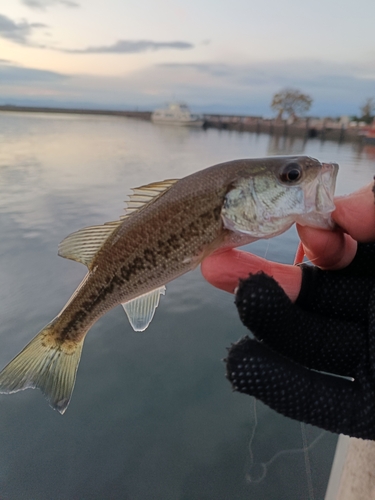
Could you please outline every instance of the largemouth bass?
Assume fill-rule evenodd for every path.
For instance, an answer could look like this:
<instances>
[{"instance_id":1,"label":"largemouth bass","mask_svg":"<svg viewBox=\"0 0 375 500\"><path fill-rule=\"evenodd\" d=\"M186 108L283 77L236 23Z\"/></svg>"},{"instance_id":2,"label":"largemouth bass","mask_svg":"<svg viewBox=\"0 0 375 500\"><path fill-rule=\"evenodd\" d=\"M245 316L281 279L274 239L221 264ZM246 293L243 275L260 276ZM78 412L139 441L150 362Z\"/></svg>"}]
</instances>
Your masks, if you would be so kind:
<instances>
[{"instance_id":1,"label":"largemouth bass","mask_svg":"<svg viewBox=\"0 0 375 500\"><path fill-rule=\"evenodd\" d=\"M92 325L109 310L122 303L134 330L145 330L151 321L166 283L193 269L207 256L219 248L240 246L262 238L268 238L283 232L295 222L326 228L331 226L330 213L334 210L333 197L338 166L333 163L321 163L314 159L302 156L236 160L210 167L179 180L170 180L134 189L124 216L117 221L85 228L70 235L59 245L59 255L86 264L88 273L63 309L0 373L0 393L11 393L28 388L39 388L54 409L64 414L71 397L85 336Z\"/></svg>"}]
</instances>

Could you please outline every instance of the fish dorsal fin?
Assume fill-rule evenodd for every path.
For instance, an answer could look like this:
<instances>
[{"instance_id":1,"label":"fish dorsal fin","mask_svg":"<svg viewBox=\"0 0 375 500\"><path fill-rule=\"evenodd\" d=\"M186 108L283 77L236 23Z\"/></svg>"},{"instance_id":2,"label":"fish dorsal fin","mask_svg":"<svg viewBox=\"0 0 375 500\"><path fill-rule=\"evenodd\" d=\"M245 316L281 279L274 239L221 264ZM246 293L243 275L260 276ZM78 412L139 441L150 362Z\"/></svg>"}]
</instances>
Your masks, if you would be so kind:
<instances>
[{"instance_id":1,"label":"fish dorsal fin","mask_svg":"<svg viewBox=\"0 0 375 500\"><path fill-rule=\"evenodd\" d=\"M143 208L151 202L154 201L168 190L171 189L169 188L179 180L177 179L170 179L164 181L153 183L135 188L132 189L133 193L132 195L129 195L129 199L126 203L126 207L125 214L120 217L122 219L126 218L133 213Z\"/></svg>"},{"instance_id":2,"label":"fish dorsal fin","mask_svg":"<svg viewBox=\"0 0 375 500\"><path fill-rule=\"evenodd\" d=\"M135 331L144 331L148 327L154 316L155 310L159 303L160 295L165 295L165 286L161 287L128 302L122 304L131 325Z\"/></svg>"},{"instance_id":3,"label":"fish dorsal fin","mask_svg":"<svg viewBox=\"0 0 375 500\"><path fill-rule=\"evenodd\" d=\"M119 221L109 222L103 225L86 227L70 234L59 244L58 251L58 255L84 264L89 268L96 254L110 235L122 222L120 219Z\"/></svg>"},{"instance_id":4,"label":"fish dorsal fin","mask_svg":"<svg viewBox=\"0 0 375 500\"><path fill-rule=\"evenodd\" d=\"M132 196L130 195L126 210L125 215L121 216L120 220L106 223L103 225L87 227L72 233L61 242L58 248L58 254L63 257L83 263L89 268L95 256L109 236L118 226L122 224L123 220L144 207L167 191L173 184L177 182L176 178L134 188Z\"/></svg>"}]
</instances>

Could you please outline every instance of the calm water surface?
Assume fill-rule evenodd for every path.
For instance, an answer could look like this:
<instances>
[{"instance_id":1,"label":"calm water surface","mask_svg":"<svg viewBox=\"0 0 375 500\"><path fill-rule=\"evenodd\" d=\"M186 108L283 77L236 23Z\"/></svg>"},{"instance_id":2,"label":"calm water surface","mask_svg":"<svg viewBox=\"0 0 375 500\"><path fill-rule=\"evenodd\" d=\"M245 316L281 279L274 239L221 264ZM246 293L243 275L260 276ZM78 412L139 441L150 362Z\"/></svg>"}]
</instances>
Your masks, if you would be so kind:
<instances>
[{"instance_id":1,"label":"calm water surface","mask_svg":"<svg viewBox=\"0 0 375 500\"><path fill-rule=\"evenodd\" d=\"M68 411L62 416L50 408L39 391L26 391L10 396L0 396L0 498L12 500L108 500L113 499L146 500L323 499L337 437L310 426L304 426L278 415L252 398L233 393L224 376L225 347L246 333L236 314L232 296L209 286L197 270L170 284L150 327L143 333L133 332L121 307L115 308L93 327L86 340L73 397ZM124 200L132 187L167 178L181 177L213 164L232 159L279 154L300 153L339 163L338 194L347 193L371 181L375 171L375 148L329 142L276 139L271 136L213 130L195 130L167 128L136 120L87 116L2 113L0 117L0 279L0 366L4 365L48 322L58 313L86 273L83 265L57 257L57 244L68 234L84 226L115 220L123 213ZM281 262L292 262L297 240L294 229L275 239L250 245L253 252ZM310 448L303 453L303 436Z\"/></svg>"}]
</instances>

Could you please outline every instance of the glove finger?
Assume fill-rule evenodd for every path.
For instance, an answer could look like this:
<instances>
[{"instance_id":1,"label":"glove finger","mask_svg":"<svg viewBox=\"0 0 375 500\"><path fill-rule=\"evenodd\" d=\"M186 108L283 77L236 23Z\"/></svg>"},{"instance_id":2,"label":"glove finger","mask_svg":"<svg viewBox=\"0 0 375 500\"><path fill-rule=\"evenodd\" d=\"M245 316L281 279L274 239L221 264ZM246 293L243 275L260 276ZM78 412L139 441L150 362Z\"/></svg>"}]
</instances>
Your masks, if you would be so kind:
<instances>
[{"instance_id":1,"label":"glove finger","mask_svg":"<svg viewBox=\"0 0 375 500\"><path fill-rule=\"evenodd\" d=\"M366 325L367 317L366 313L369 295L372 288L375 282L375 277L368 273L367 275L351 273L352 266L358 267L354 261L350 266L344 270L338 271L327 271L314 267L306 265L302 265L302 280L300 292L295 303L306 311L314 312L332 318L337 318L341 320L354 322ZM363 260L365 262L367 258Z\"/></svg>"},{"instance_id":2,"label":"glove finger","mask_svg":"<svg viewBox=\"0 0 375 500\"><path fill-rule=\"evenodd\" d=\"M261 272L241 282L236 295L236 303L240 317L245 326L251 330L257 339L262 341L273 350L306 367L346 376L354 376L366 348L366 328L361 328L356 324L335 320L306 312L291 302L281 287L270 277Z\"/></svg>"},{"instance_id":3,"label":"glove finger","mask_svg":"<svg viewBox=\"0 0 375 500\"><path fill-rule=\"evenodd\" d=\"M235 390L255 397L276 411L288 417L307 423L315 425L332 432L345 434L366 439L375 439L374 396L373 391L365 397L363 387L359 383L309 370L275 353L255 340L245 337L231 347L226 360L227 366L227 377Z\"/></svg>"},{"instance_id":4,"label":"glove finger","mask_svg":"<svg viewBox=\"0 0 375 500\"><path fill-rule=\"evenodd\" d=\"M349 266L342 270L343 273L349 274L353 275L354 274L361 276L368 276L370 273L374 278L375 274L375 243L373 242L371 243L358 243L356 255L355 255L354 259Z\"/></svg>"}]
</instances>

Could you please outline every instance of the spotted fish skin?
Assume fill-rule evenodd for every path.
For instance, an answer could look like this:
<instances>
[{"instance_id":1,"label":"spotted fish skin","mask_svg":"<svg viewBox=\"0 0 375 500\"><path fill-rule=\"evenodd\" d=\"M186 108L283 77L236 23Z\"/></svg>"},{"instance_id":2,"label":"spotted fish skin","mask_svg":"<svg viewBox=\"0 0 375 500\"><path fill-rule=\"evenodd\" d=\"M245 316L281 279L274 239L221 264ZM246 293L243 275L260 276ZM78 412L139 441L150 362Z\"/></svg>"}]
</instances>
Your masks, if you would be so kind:
<instances>
[{"instance_id":1,"label":"spotted fish skin","mask_svg":"<svg viewBox=\"0 0 375 500\"><path fill-rule=\"evenodd\" d=\"M157 200L129 217L111 234L90 265L89 277L71 305L62 312L61 319L67 322L63 335L82 336L85 329L89 327L108 310L120 303L126 302L163 285L182 274L187 272L198 265L208 247L217 248L221 245L228 231L223 226L221 219L221 208L226 189L218 185L213 196L202 189L197 189L193 196L188 196L187 186L180 181Z\"/></svg>"},{"instance_id":2,"label":"spotted fish skin","mask_svg":"<svg viewBox=\"0 0 375 500\"><path fill-rule=\"evenodd\" d=\"M52 406L63 414L69 403L74 385L84 339L91 326L105 313L117 305L123 304L133 327L139 330L145 329L151 320L165 284L196 267L204 258L219 248L239 246L264 237L271 237L284 231L295 221L321 227L329 227L333 203L334 184L338 168L336 164L323 164L314 159L304 156L237 160L213 166L178 180L166 181L136 188L129 202L128 213L117 221L80 230L64 239L59 247L59 255L84 263L88 268L88 273L67 304L55 319L44 328L0 373L0 393L10 393L29 388L40 388Z\"/></svg>"}]
</instances>

